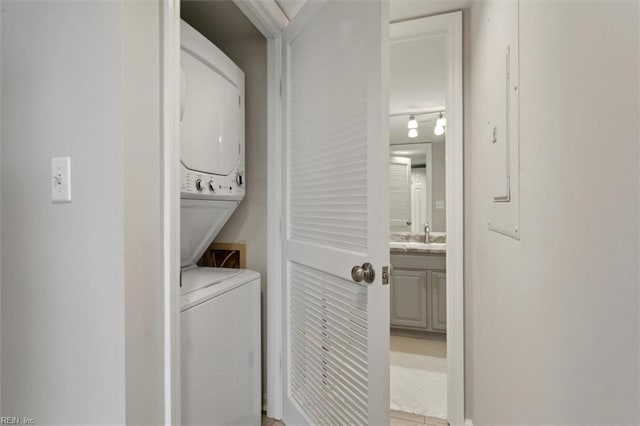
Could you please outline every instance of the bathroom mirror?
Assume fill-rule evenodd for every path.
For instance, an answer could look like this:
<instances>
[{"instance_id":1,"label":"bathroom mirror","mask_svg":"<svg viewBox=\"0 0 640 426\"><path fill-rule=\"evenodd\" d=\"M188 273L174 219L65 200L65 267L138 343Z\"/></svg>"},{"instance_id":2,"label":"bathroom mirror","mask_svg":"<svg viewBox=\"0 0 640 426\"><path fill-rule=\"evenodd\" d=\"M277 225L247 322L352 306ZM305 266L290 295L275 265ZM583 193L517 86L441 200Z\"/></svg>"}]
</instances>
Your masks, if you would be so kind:
<instances>
[{"instance_id":1,"label":"bathroom mirror","mask_svg":"<svg viewBox=\"0 0 640 426\"><path fill-rule=\"evenodd\" d=\"M426 142L406 144L402 143L390 143L390 182L391 232L404 232L419 233L424 232L424 223L428 222L432 232L445 232L445 216L446 208L444 204L445 196L445 142Z\"/></svg>"},{"instance_id":2,"label":"bathroom mirror","mask_svg":"<svg viewBox=\"0 0 640 426\"><path fill-rule=\"evenodd\" d=\"M445 202L446 95L447 80L445 39L440 37L424 37L415 39L397 39L390 42L390 204L391 232L423 233L426 221L433 232L445 232L446 207Z\"/></svg>"}]
</instances>

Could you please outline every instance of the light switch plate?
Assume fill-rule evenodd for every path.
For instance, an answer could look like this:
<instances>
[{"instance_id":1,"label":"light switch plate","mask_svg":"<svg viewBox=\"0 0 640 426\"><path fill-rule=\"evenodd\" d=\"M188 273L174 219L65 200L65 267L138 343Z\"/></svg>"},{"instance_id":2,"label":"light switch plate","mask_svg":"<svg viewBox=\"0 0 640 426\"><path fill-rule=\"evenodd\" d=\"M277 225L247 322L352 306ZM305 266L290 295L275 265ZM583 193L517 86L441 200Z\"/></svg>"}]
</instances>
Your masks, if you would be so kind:
<instances>
[{"instance_id":1,"label":"light switch plate","mask_svg":"<svg viewBox=\"0 0 640 426\"><path fill-rule=\"evenodd\" d=\"M51 185L52 190L51 194L52 202L57 203L71 203L71 186L70 163L70 157L58 157L56 158L52 158L51 165Z\"/></svg>"},{"instance_id":2,"label":"light switch plate","mask_svg":"<svg viewBox=\"0 0 640 426\"><path fill-rule=\"evenodd\" d=\"M443 201L436 201L436 209L444 209L445 207L445 202Z\"/></svg>"}]
</instances>

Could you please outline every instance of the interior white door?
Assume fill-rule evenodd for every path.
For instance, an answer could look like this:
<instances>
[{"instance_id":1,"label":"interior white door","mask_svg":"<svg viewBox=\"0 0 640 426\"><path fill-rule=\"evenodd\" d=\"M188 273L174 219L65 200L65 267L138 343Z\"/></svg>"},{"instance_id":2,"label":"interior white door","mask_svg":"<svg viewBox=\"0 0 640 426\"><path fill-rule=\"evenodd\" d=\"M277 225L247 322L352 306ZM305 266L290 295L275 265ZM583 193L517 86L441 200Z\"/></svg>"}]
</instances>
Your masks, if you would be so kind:
<instances>
[{"instance_id":1,"label":"interior white door","mask_svg":"<svg viewBox=\"0 0 640 426\"><path fill-rule=\"evenodd\" d=\"M391 232L409 232L412 228L412 214L411 203L412 199L411 192L411 159L403 157L391 157L389 166L390 170L389 190L390 196L389 200L390 210L390 228Z\"/></svg>"},{"instance_id":2,"label":"interior white door","mask_svg":"<svg viewBox=\"0 0 640 426\"><path fill-rule=\"evenodd\" d=\"M389 425L389 285L383 285L383 266L389 265L388 163L389 159L387 77L388 4L382 1L309 1L283 33L283 105L284 133L283 158L284 170L282 235L284 284L283 317L285 322L283 354L283 419L286 424L354 424ZM376 275L372 283L352 279L352 267L373 264Z\"/></svg>"}]
</instances>

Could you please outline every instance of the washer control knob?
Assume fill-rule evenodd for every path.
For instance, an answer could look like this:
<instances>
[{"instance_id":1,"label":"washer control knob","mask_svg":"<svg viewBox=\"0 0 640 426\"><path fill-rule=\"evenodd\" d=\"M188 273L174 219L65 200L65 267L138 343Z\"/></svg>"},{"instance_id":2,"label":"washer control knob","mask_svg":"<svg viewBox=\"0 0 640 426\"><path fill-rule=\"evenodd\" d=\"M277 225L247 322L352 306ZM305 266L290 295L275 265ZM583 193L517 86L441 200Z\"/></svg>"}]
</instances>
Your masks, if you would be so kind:
<instances>
[{"instance_id":1,"label":"washer control knob","mask_svg":"<svg viewBox=\"0 0 640 426\"><path fill-rule=\"evenodd\" d=\"M195 186L198 191L202 191L203 190L203 186L202 181L201 179L197 179L195 183Z\"/></svg>"},{"instance_id":2,"label":"washer control knob","mask_svg":"<svg viewBox=\"0 0 640 426\"><path fill-rule=\"evenodd\" d=\"M208 187L211 192L215 192L215 186L213 181L209 181L208 183Z\"/></svg>"},{"instance_id":3,"label":"washer control knob","mask_svg":"<svg viewBox=\"0 0 640 426\"><path fill-rule=\"evenodd\" d=\"M242 186L243 184L243 175L240 173L239 172L236 176L236 182L238 186Z\"/></svg>"}]
</instances>

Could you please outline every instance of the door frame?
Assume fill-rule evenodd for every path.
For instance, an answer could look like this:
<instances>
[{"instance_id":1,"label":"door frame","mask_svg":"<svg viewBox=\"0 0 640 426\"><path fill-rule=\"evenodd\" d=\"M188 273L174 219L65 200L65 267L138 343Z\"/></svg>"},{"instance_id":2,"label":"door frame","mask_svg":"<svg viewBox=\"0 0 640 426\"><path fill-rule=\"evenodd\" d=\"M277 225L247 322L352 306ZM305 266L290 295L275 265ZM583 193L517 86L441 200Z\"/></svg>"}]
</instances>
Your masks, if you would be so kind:
<instances>
[{"instance_id":1,"label":"door frame","mask_svg":"<svg viewBox=\"0 0 640 426\"><path fill-rule=\"evenodd\" d=\"M162 151L164 171L163 180L163 221L162 225L163 243L163 265L164 319L163 324L164 346L164 421L166 425L177 425L181 424L180 323L180 192L180 176L179 172L180 150L179 109L180 91L180 0L161 0L161 10L162 94ZM280 163L281 108L280 93L281 69L281 34L289 21L274 0L232 0L264 36L267 42L268 174L268 242L267 253L280 253L279 228L280 206L280 187L275 183L281 180ZM267 352L268 401L267 410L269 417L282 418L280 350L281 330L280 287L279 283L281 274L279 261L269 254L267 280L274 284L267 288L268 332L268 346L277 350Z\"/></svg>"},{"instance_id":2,"label":"door frame","mask_svg":"<svg viewBox=\"0 0 640 426\"><path fill-rule=\"evenodd\" d=\"M464 209L463 102L463 63L462 12L458 11L432 17L434 23L437 18L446 27L448 58L447 105L449 120L453 125L447 126L447 142L445 158L446 197L447 267L447 335L448 394L447 398L449 424L454 425L465 425L464 377L464 341Z\"/></svg>"},{"instance_id":3,"label":"door frame","mask_svg":"<svg viewBox=\"0 0 640 426\"><path fill-rule=\"evenodd\" d=\"M162 190L163 290L164 315L163 322L164 348L164 421L166 425L174 424L179 425L181 421L180 328L180 178L179 170L180 150L179 112L180 96L180 0L162 0L161 9L161 100L162 106L161 117L161 141L163 172Z\"/></svg>"},{"instance_id":4,"label":"door frame","mask_svg":"<svg viewBox=\"0 0 640 426\"><path fill-rule=\"evenodd\" d=\"M165 424L180 424L180 393L179 252L180 230L179 182L180 135L178 123L179 87L180 0L162 0L162 146L164 170L163 184L163 254L164 322L165 358L164 378ZM267 44L268 163L267 204L267 330L267 416L278 419L282 418L282 343L283 339L282 292L282 250L280 238L281 231L282 173L282 104L281 97L282 31L289 21L274 0L232 0L265 37ZM448 375L448 401L450 425L464 425L464 322L463 295L464 291L463 188L462 13L458 11L444 15L438 15L445 24L453 52L449 59L449 75L455 76L446 88L450 107L448 114L455 126L447 126L448 138L446 169L447 236L448 242L447 271Z\"/></svg>"}]
</instances>

